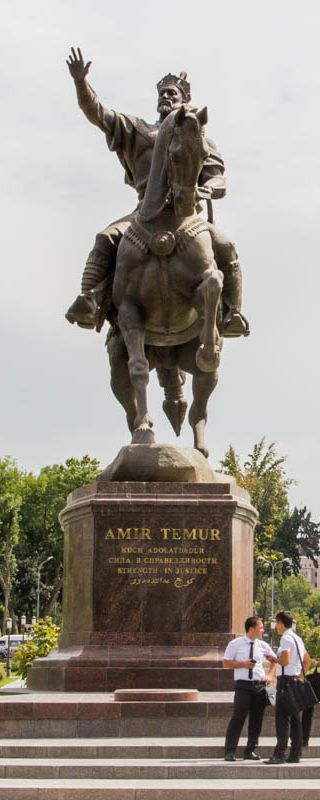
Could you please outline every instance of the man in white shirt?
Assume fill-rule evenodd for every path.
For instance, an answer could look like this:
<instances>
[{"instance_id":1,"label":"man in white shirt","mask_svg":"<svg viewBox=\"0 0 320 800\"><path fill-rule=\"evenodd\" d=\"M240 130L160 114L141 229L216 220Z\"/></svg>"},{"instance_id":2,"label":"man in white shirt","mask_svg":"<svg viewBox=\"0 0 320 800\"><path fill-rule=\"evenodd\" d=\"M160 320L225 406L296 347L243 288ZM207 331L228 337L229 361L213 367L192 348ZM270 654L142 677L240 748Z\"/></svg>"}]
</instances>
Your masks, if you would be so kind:
<instances>
[{"instance_id":1,"label":"man in white shirt","mask_svg":"<svg viewBox=\"0 0 320 800\"><path fill-rule=\"evenodd\" d=\"M249 713L247 742L244 752L244 760L260 760L260 756L255 753L262 725L264 711L268 701L265 686L271 681L274 674L277 657L269 645L262 638L264 632L263 621L257 616L251 616L245 622L245 635L232 640L228 645L224 654L223 668L234 669L235 690L233 714L227 729L225 744L225 761L236 761L235 753L244 723ZM264 667L264 658L272 663L267 677Z\"/></svg>"},{"instance_id":2,"label":"man in white shirt","mask_svg":"<svg viewBox=\"0 0 320 800\"><path fill-rule=\"evenodd\" d=\"M311 660L300 637L292 631L293 618L290 612L282 611L276 615L276 629L281 638L278 653L277 680L277 688L281 688L282 684L286 684L297 681L302 670L302 663L305 672L309 667ZM270 764L295 763L299 763L302 747L302 734L301 715L298 711L290 716L287 712L282 702L281 693L277 691L276 711L275 715L277 743L273 755L265 764ZM291 745L289 757L285 760L285 752L288 744L289 732L291 739Z\"/></svg>"}]
</instances>

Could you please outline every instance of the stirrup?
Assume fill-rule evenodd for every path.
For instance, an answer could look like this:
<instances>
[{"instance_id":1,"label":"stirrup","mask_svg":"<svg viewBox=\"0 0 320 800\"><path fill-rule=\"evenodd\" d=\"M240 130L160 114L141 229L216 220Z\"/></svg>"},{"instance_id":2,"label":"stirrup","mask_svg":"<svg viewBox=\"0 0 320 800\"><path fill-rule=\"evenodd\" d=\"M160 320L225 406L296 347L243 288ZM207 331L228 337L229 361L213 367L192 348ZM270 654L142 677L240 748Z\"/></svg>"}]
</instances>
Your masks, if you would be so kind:
<instances>
[{"instance_id":1,"label":"stirrup","mask_svg":"<svg viewBox=\"0 0 320 800\"><path fill-rule=\"evenodd\" d=\"M224 338L232 337L247 336L250 334L249 324L247 319L241 314L239 310L235 309L230 309L224 319L221 333Z\"/></svg>"}]
</instances>

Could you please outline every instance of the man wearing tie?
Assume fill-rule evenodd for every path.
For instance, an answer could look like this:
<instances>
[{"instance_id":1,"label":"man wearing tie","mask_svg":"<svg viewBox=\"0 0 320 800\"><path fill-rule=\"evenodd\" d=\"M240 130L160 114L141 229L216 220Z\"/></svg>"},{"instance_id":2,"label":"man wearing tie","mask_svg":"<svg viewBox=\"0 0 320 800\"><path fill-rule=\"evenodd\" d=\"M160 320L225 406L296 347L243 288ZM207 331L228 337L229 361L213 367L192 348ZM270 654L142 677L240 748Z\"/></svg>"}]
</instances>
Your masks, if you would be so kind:
<instances>
[{"instance_id":1,"label":"man wearing tie","mask_svg":"<svg viewBox=\"0 0 320 800\"><path fill-rule=\"evenodd\" d=\"M259 760L260 756L255 753L262 725L264 711L267 704L266 684L271 682L275 671L277 660L276 655L268 644L262 640L264 629L262 620L257 616L251 616L245 622L245 635L232 640L227 646L223 660L223 668L234 669L235 691L233 713L226 732L225 749L225 761L236 761L235 753L244 723L249 713L247 742L244 752L244 760ZM264 659L268 660L272 665L267 676L264 667Z\"/></svg>"}]
</instances>

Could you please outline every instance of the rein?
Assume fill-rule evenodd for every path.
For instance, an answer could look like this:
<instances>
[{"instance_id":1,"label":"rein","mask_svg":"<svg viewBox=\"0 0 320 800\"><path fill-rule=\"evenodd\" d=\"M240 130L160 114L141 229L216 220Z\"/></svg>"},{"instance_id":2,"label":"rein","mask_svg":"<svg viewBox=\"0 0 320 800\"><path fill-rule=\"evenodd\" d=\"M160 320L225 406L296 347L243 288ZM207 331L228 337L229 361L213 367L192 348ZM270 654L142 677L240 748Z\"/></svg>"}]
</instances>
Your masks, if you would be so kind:
<instances>
[{"instance_id":1,"label":"rein","mask_svg":"<svg viewBox=\"0 0 320 800\"><path fill-rule=\"evenodd\" d=\"M176 182L170 181L170 187L173 192L189 192L195 191L196 185L184 185Z\"/></svg>"}]
</instances>

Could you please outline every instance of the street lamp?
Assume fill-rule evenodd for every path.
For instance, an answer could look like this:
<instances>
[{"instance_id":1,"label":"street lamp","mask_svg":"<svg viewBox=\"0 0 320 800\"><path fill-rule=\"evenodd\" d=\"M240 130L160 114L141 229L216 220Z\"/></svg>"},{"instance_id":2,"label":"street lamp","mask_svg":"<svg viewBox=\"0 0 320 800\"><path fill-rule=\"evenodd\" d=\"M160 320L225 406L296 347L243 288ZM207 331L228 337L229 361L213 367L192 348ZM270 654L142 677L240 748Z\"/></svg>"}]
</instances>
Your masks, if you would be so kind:
<instances>
[{"instance_id":1,"label":"street lamp","mask_svg":"<svg viewBox=\"0 0 320 800\"><path fill-rule=\"evenodd\" d=\"M290 564L291 563L289 558L285 558L276 560L267 559L263 556L258 556L257 560L263 562L267 564L271 567L271 628L273 623L274 617L274 598L275 570L275 566L279 564L284 563Z\"/></svg>"},{"instance_id":2,"label":"street lamp","mask_svg":"<svg viewBox=\"0 0 320 800\"><path fill-rule=\"evenodd\" d=\"M10 656L10 636L12 629L12 620L9 616L6 621L7 637L7 654L6 671L7 677L11 677Z\"/></svg>"},{"instance_id":3,"label":"street lamp","mask_svg":"<svg viewBox=\"0 0 320 800\"><path fill-rule=\"evenodd\" d=\"M20 625L22 637L22 641L24 642L25 633L26 621L26 616L27 615L23 614L20 619Z\"/></svg>"},{"instance_id":4,"label":"street lamp","mask_svg":"<svg viewBox=\"0 0 320 800\"><path fill-rule=\"evenodd\" d=\"M36 615L37 619L39 619L40 611L40 576L41 570L44 565L50 561L54 559L54 558L55 557L51 556L39 564L37 572L37 608Z\"/></svg>"}]
</instances>

